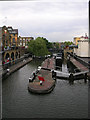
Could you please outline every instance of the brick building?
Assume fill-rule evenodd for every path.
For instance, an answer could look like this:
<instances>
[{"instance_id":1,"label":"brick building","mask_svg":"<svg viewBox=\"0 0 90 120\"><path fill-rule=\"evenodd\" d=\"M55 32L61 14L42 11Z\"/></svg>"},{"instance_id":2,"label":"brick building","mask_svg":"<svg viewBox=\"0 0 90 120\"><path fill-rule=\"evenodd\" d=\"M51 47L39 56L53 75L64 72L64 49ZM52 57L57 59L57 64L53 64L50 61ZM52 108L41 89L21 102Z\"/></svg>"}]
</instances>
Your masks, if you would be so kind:
<instances>
[{"instance_id":1,"label":"brick building","mask_svg":"<svg viewBox=\"0 0 90 120\"><path fill-rule=\"evenodd\" d=\"M5 62L6 63L8 58L9 58L12 60L10 61L15 60L18 58L20 58L20 50L18 46L19 46L18 37L18 29L13 29L12 27L8 27L4 26L0 28L2 29L1 32L2 30L1 36L1 40L3 41L1 41L2 55L2 62Z\"/></svg>"},{"instance_id":2,"label":"brick building","mask_svg":"<svg viewBox=\"0 0 90 120\"><path fill-rule=\"evenodd\" d=\"M19 46L21 46L27 48L28 46L28 42L29 42L35 38L31 37L23 37L19 36Z\"/></svg>"},{"instance_id":3,"label":"brick building","mask_svg":"<svg viewBox=\"0 0 90 120\"><path fill-rule=\"evenodd\" d=\"M87 35L85 33L85 37L83 36L81 36L79 42L78 40L77 48L74 48L74 52L77 56L82 57L90 57L89 52L90 48L89 47L89 40Z\"/></svg>"}]
</instances>

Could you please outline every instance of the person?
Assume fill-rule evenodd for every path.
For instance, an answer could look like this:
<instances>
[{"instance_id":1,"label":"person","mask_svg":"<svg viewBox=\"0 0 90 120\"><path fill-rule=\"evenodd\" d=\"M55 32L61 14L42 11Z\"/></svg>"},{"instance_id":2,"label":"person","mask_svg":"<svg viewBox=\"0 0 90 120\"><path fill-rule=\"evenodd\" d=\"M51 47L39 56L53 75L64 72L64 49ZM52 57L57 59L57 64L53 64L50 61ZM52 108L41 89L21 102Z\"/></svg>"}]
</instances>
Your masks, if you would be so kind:
<instances>
[{"instance_id":1,"label":"person","mask_svg":"<svg viewBox=\"0 0 90 120\"><path fill-rule=\"evenodd\" d=\"M7 63L9 63L9 57L7 60Z\"/></svg>"},{"instance_id":2,"label":"person","mask_svg":"<svg viewBox=\"0 0 90 120\"><path fill-rule=\"evenodd\" d=\"M3 64L5 64L5 61L3 61Z\"/></svg>"},{"instance_id":3,"label":"person","mask_svg":"<svg viewBox=\"0 0 90 120\"><path fill-rule=\"evenodd\" d=\"M40 85L42 85L42 81L40 79Z\"/></svg>"},{"instance_id":4,"label":"person","mask_svg":"<svg viewBox=\"0 0 90 120\"><path fill-rule=\"evenodd\" d=\"M38 77L39 81L40 79L40 85L42 85L42 84L45 80L43 77L39 76Z\"/></svg>"},{"instance_id":5,"label":"person","mask_svg":"<svg viewBox=\"0 0 90 120\"><path fill-rule=\"evenodd\" d=\"M9 58L9 64L11 67L11 58Z\"/></svg>"}]
</instances>

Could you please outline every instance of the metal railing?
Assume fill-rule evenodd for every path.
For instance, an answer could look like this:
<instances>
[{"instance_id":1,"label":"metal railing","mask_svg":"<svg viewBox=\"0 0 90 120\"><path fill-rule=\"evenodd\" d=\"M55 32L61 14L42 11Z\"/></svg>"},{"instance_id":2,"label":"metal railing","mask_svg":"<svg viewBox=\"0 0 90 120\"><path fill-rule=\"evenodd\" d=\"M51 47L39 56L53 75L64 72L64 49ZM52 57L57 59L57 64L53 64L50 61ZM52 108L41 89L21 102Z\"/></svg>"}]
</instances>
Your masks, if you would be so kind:
<instances>
[{"instance_id":1,"label":"metal railing","mask_svg":"<svg viewBox=\"0 0 90 120\"><path fill-rule=\"evenodd\" d=\"M2 69L4 70L12 66L13 65L18 63L25 59L24 55L23 57L22 55L21 58L18 58L15 60L10 61L4 64L2 64Z\"/></svg>"}]
</instances>

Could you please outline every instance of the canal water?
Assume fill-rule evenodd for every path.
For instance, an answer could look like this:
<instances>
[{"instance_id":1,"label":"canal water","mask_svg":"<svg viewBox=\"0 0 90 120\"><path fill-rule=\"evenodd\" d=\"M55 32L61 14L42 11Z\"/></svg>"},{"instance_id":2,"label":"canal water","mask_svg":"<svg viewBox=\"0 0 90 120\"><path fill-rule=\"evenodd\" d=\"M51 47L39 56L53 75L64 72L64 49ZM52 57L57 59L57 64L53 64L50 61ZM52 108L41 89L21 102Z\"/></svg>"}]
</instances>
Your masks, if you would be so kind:
<instances>
[{"instance_id":1,"label":"canal water","mask_svg":"<svg viewBox=\"0 0 90 120\"><path fill-rule=\"evenodd\" d=\"M84 83L84 80L75 81L74 84L68 84L70 83L66 80L62 80L58 79L56 81L56 85L54 89L51 93L43 95L38 95L29 93L27 88L28 82L28 80L32 72L33 71L40 65L42 61L32 61L32 62L28 64L11 75L6 79L3 81L2 86L2 117L5 118L88 118L88 83ZM62 66L63 71L67 69L67 64L64 62Z\"/></svg>"}]
</instances>

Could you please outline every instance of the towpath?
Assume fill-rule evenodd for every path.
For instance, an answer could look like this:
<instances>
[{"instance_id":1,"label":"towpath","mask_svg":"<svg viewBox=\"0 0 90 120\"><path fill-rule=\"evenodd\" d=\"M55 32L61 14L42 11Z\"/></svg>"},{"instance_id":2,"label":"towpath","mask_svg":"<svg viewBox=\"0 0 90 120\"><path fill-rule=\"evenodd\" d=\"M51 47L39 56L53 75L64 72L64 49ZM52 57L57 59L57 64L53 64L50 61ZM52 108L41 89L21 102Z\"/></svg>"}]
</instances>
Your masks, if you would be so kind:
<instances>
[{"instance_id":1,"label":"towpath","mask_svg":"<svg viewBox=\"0 0 90 120\"><path fill-rule=\"evenodd\" d=\"M9 68L9 72L6 74L7 76L19 69L31 61L32 61L32 58L28 58L26 59L25 59L20 62L15 64L10 67ZM1 76L4 77L4 76L5 75ZM4 71L3 70L3 72L4 72ZM3 74L3 73L2 72L2 74Z\"/></svg>"},{"instance_id":2,"label":"towpath","mask_svg":"<svg viewBox=\"0 0 90 120\"><path fill-rule=\"evenodd\" d=\"M89 71L89 69L85 66L72 57L70 57L70 61L81 71ZM88 78L90 79L90 71L88 74Z\"/></svg>"},{"instance_id":3,"label":"towpath","mask_svg":"<svg viewBox=\"0 0 90 120\"><path fill-rule=\"evenodd\" d=\"M55 61L53 57L51 58L49 58L45 60L42 64L42 66L43 68L54 69L55 65Z\"/></svg>"}]
</instances>

